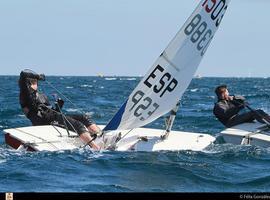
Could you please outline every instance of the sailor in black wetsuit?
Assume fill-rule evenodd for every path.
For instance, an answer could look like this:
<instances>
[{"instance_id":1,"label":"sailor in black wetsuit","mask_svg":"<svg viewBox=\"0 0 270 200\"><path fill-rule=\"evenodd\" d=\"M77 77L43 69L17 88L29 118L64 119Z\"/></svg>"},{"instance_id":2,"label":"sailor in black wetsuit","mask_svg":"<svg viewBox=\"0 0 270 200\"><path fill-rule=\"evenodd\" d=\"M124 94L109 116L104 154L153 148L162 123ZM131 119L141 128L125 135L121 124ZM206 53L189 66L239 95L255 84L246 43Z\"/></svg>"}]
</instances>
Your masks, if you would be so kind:
<instances>
[{"instance_id":1,"label":"sailor in black wetsuit","mask_svg":"<svg viewBox=\"0 0 270 200\"><path fill-rule=\"evenodd\" d=\"M64 105L64 101L60 99L57 100L58 107L54 109L51 105L46 95L38 92L38 80L45 81L45 75L43 74L38 75L34 73L29 70L25 70L20 73L19 85L20 89L20 104L24 113L28 119L30 119L33 125L49 125L55 122L61 125L67 125L68 129L73 131L75 129L78 134L79 134L80 138L92 148L99 151L99 147L92 140L91 134L96 134L101 132L99 128L88 116L84 115L68 115L64 118L59 109Z\"/></svg>"},{"instance_id":2,"label":"sailor in black wetsuit","mask_svg":"<svg viewBox=\"0 0 270 200\"><path fill-rule=\"evenodd\" d=\"M241 96L229 96L229 93L226 85L221 85L216 88L215 92L218 98L218 102L216 103L215 104L213 112L214 114L224 126L229 127L230 127L243 123L247 122L251 122L256 119L258 121L262 123L265 123L264 119L270 122L270 118L268 114L261 110L258 110L246 112L242 114L239 114L240 111L245 108L245 98Z\"/></svg>"}]
</instances>

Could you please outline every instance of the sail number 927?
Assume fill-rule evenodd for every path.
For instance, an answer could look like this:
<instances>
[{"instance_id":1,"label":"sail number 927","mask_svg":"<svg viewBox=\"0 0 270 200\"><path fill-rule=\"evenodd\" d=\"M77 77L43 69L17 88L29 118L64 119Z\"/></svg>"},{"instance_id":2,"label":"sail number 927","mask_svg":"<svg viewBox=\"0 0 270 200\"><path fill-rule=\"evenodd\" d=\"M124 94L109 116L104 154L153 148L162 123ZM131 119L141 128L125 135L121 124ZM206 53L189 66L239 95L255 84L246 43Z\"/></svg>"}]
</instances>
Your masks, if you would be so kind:
<instances>
[{"instance_id":1,"label":"sail number 927","mask_svg":"<svg viewBox=\"0 0 270 200\"><path fill-rule=\"evenodd\" d=\"M153 103L153 100L149 97L147 97L143 91L139 90L133 95L132 99L133 105L129 110L130 112L135 108L134 112L134 116L136 117L140 117L139 119L142 121L146 120L148 118L153 115L153 114L159 107L160 106L156 103ZM142 116L144 112L142 112L147 110L150 110L146 113L147 115L147 117L144 117ZM140 101L140 105L139 103Z\"/></svg>"},{"instance_id":2,"label":"sail number 927","mask_svg":"<svg viewBox=\"0 0 270 200\"><path fill-rule=\"evenodd\" d=\"M174 91L178 84L178 82L173 76L173 75L168 72L162 67L159 65L157 65L143 83L148 88L147 90L149 91L150 95L145 93L141 90L136 91L132 97L131 98L132 106L129 110L129 112L134 112L134 116L139 118L142 122L143 121L147 119L153 115L157 110L159 108L159 104L153 100L152 99L153 94L157 94L154 96L157 98L166 98L165 96L170 93Z\"/></svg>"}]
</instances>

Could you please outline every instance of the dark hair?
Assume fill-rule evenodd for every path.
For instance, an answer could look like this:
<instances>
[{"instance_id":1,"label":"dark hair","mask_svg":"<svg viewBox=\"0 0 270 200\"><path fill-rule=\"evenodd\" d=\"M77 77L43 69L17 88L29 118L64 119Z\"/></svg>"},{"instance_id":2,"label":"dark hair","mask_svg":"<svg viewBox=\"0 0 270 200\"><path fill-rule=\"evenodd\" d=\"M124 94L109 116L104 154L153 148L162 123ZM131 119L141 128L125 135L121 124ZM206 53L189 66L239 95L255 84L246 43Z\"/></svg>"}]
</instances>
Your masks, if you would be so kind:
<instances>
[{"instance_id":1,"label":"dark hair","mask_svg":"<svg viewBox=\"0 0 270 200\"><path fill-rule=\"evenodd\" d=\"M220 99L222 94L226 91L227 87L227 85L219 85L221 86L216 87L215 92L218 98Z\"/></svg>"}]
</instances>

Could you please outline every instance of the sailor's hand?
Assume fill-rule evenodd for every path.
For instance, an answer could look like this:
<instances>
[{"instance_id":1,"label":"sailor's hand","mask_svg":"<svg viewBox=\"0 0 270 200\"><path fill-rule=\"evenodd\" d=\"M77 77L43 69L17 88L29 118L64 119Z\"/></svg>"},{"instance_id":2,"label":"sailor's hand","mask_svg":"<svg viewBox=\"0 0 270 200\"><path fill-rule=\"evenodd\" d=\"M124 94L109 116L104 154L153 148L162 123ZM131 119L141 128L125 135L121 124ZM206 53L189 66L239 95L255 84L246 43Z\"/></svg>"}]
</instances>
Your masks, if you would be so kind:
<instances>
[{"instance_id":1,"label":"sailor's hand","mask_svg":"<svg viewBox=\"0 0 270 200\"><path fill-rule=\"evenodd\" d=\"M60 108L62 108L64 104L64 100L63 100L60 98L57 99L57 104L58 104Z\"/></svg>"},{"instance_id":2,"label":"sailor's hand","mask_svg":"<svg viewBox=\"0 0 270 200\"><path fill-rule=\"evenodd\" d=\"M240 101L244 102L246 100L244 96L239 95L235 95L237 96L234 96L234 100Z\"/></svg>"},{"instance_id":3,"label":"sailor's hand","mask_svg":"<svg viewBox=\"0 0 270 200\"><path fill-rule=\"evenodd\" d=\"M243 96L237 95L236 97L235 95L233 101L237 103L240 108L245 108L245 107L247 104L247 102L245 102L245 98Z\"/></svg>"},{"instance_id":4,"label":"sailor's hand","mask_svg":"<svg viewBox=\"0 0 270 200\"><path fill-rule=\"evenodd\" d=\"M45 74L40 74L39 76L39 80L44 81L45 81Z\"/></svg>"},{"instance_id":5,"label":"sailor's hand","mask_svg":"<svg viewBox=\"0 0 270 200\"><path fill-rule=\"evenodd\" d=\"M231 101L234 99L234 96L228 96L228 100Z\"/></svg>"}]
</instances>

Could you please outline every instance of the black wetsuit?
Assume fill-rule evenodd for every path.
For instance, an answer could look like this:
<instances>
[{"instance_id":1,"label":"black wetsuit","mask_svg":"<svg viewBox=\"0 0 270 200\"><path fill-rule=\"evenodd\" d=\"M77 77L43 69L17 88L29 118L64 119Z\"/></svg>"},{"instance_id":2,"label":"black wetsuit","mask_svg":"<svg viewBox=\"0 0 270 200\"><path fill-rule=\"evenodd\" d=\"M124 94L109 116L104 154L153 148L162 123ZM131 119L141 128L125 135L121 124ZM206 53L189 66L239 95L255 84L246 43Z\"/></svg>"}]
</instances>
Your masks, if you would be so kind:
<instances>
[{"instance_id":1,"label":"black wetsuit","mask_svg":"<svg viewBox=\"0 0 270 200\"><path fill-rule=\"evenodd\" d=\"M256 119L258 121L262 123L266 123L262 120L262 116L266 118L270 118L269 117L264 111L260 110L252 111L241 114L239 114L239 111L243 109L245 107L243 103L239 103L239 101L235 99L233 100L227 100L221 99L216 103L215 104L213 112L214 114L219 120L223 124L227 127L231 127L240 124L247 122L251 122Z\"/></svg>"},{"instance_id":2,"label":"black wetsuit","mask_svg":"<svg viewBox=\"0 0 270 200\"><path fill-rule=\"evenodd\" d=\"M66 115L65 122L61 113L56 109L52 108L48 99L46 95L39 92L31 88L30 79L34 79L41 80L40 75L32 73L28 71L22 71L20 75L19 83L20 91L20 104L27 118L30 119L33 125L48 125L57 123L63 126L66 124L69 130L73 131L75 130L79 135L83 133L89 131L85 128L95 123L88 116L84 115Z\"/></svg>"}]
</instances>

